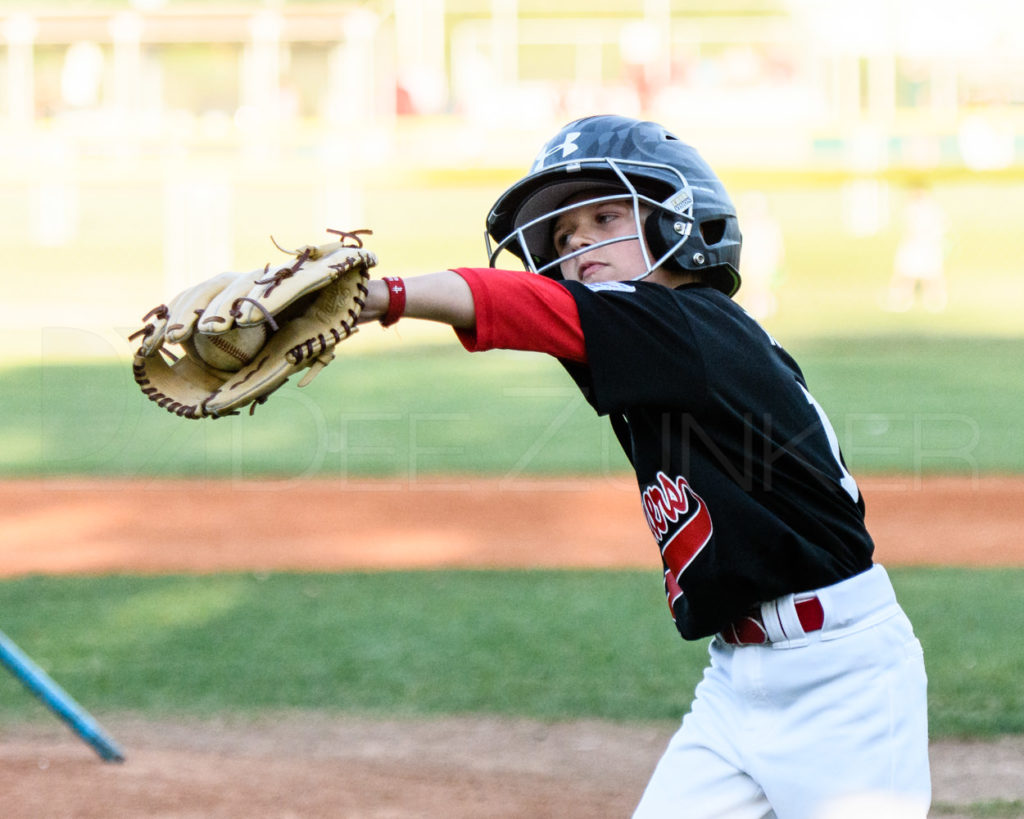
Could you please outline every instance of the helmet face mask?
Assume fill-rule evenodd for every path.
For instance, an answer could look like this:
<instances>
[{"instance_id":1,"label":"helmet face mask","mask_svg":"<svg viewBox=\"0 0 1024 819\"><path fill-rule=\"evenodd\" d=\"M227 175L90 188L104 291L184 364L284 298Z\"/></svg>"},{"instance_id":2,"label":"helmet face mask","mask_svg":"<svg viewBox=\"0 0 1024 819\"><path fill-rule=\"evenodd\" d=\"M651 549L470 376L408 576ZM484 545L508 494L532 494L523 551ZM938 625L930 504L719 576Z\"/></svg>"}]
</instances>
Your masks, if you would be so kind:
<instances>
[{"instance_id":1,"label":"helmet face mask","mask_svg":"<svg viewBox=\"0 0 1024 819\"><path fill-rule=\"evenodd\" d=\"M583 253L617 242L639 240L647 269L634 278L641 279L672 258L689 236L693 225L693 199L687 181L671 167L607 158L587 161L585 168L579 162L566 162L552 167L558 170L563 167L568 181L555 182L543 188L519 209L518 226L492 249L490 235L486 236L489 264L493 266L500 253L507 250L520 258L530 272L557 277L562 263ZM614 238L559 256L554 247L552 236L555 224L560 216L575 209L610 201L630 201L635 225L635 233ZM677 191L664 202L639 191L630 175L637 168L657 168L667 175L679 177ZM676 237L671 246L654 258L645 236L647 224L655 215L672 223ZM651 214L643 219L641 206L645 206Z\"/></svg>"},{"instance_id":2,"label":"helmet face mask","mask_svg":"<svg viewBox=\"0 0 1024 819\"><path fill-rule=\"evenodd\" d=\"M558 257L551 240L555 219L574 208L612 200L631 201L637 232L602 243L640 239L648 268L635 278L642 279L659 267L696 272L712 286L731 296L739 286L738 264L741 239L734 208L722 184L696 151L657 124L613 116L598 116L570 123L542 148L529 173L500 196L488 215L486 240L490 266L504 250L513 253L532 272L560 279L560 263L587 250ZM650 212L641 220L641 206ZM584 193L595 194L581 202Z\"/></svg>"}]
</instances>

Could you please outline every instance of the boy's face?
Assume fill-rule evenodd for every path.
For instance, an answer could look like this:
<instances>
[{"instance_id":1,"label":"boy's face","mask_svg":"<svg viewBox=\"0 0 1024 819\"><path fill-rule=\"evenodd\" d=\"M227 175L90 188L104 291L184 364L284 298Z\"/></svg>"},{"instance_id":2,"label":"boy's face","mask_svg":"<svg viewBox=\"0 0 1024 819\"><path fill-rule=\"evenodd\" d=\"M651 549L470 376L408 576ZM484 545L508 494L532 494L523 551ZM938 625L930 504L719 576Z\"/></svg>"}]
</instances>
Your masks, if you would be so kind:
<instances>
[{"instance_id":1,"label":"boy's face","mask_svg":"<svg viewBox=\"0 0 1024 819\"><path fill-rule=\"evenodd\" d=\"M618 237L632 237L582 254L561 264L560 268L564 279L586 283L633 280L647 273L648 267L641 241L637 236L637 225L630 199L582 205L567 212L558 217L552 233L555 250L560 256ZM650 208L640 204L640 219L641 225L650 212ZM577 200L594 199L594 193L578 195Z\"/></svg>"}]
</instances>

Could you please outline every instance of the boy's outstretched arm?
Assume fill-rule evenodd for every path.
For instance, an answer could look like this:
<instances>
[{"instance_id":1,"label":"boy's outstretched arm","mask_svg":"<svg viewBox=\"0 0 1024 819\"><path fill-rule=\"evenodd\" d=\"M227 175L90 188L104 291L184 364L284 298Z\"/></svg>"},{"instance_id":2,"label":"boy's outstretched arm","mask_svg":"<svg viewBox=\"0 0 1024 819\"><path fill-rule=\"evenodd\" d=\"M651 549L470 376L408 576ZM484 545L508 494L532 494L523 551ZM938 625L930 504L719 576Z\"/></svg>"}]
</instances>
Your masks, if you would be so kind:
<instances>
[{"instance_id":1,"label":"boy's outstretched arm","mask_svg":"<svg viewBox=\"0 0 1024 819\"><path fill-rule=\"evenodd\" d=\"M540 352L578 362L585 362L587 357L576 304L569 290L553 280L527 272L489 269L460 268L403 279L406 301L401 317L430 320L447 324L455 329L460 341L467 350L511 349ZM360 323L386 318L391 299L388 278L370 280L366 303L359 318Z\"/></svg>"},{"instance_id":2,"label":"boy's outstretched arm","mask_svg":"<svg viewBox=\"0 0 1024 819\"><path fill-rule=\"evenodd\" d=\"M451 271L443 271L403 279L406 293L406 301L403 317L422 319L444 323L458 329L470 329L475 325L476 315L474 297L469 285L463 277ZM387 281L375 279L369 282L366 302L359 319L360 323L377 320L385 315L390 302Z\"/></svg>"}]
</instances>

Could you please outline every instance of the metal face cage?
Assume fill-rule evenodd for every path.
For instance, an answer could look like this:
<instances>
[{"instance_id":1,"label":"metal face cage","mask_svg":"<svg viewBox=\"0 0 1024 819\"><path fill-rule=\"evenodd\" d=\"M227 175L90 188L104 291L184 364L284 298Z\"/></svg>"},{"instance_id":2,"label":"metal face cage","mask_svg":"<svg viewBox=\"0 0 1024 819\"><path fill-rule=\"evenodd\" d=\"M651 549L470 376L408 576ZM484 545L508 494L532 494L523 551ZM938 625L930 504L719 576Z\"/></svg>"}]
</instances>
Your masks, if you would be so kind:
<instances>
[{"instance_id":1,"label":"metal face cage","mask_svg":"<svg viewBox=\"0 0 1024 819\"><path fill-rule=\"evenodd\" d=\"M562 263L585 253L617 242L639 240L647 269L633 280L643 279L677 254L690 236L693 228L693 195L689 184L681 172L668 165L604 157L558 163L542 170L548 182L524 197L515 218L518 222L526 211L527 221L517 226L494 247L490 233L484 233L489 266L494 267L498 256L506 250L519 257L530 272L558 277L557 269ZM628 200L632 203L636 233L606 240L554 258L551 231L558 217L577 208L605 202ZM565 190L559 201L588 188L615 187L619 185L625 189L622 194L601 195L533 215L528 207L543 192ZM668 219L676 238L654 259L645 236L640 209L642 203L652 210L646 219ZM667 198L660 200L638 190L632 178L653 180L658 187L673 190Z\"/></svg>"}]
</instances>

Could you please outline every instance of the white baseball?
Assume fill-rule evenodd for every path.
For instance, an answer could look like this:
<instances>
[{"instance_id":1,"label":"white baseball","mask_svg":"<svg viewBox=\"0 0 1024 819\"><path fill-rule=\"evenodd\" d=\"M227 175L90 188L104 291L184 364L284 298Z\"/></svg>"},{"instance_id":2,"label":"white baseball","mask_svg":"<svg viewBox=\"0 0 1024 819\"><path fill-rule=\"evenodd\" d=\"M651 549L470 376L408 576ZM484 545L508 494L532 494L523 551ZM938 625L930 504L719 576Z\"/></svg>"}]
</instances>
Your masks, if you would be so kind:
<instances>
[{"instance_id":1,"label":"white baseball","mask_svg":"<svg viewBox=\"0 0 1024 819\"><path fill-rule=\"evenodd\" d=\"M238 327L220 334L208 334L196 333L193 337L196 352L205 363L216 369L228 372L235 372L252 361L256 354L265 344L267 337L267 328L265 322L253 325Z\"/></svg>"}]
</instances>

